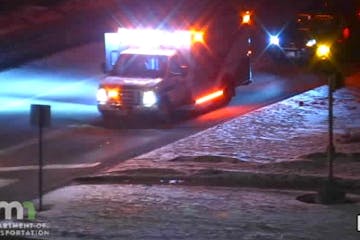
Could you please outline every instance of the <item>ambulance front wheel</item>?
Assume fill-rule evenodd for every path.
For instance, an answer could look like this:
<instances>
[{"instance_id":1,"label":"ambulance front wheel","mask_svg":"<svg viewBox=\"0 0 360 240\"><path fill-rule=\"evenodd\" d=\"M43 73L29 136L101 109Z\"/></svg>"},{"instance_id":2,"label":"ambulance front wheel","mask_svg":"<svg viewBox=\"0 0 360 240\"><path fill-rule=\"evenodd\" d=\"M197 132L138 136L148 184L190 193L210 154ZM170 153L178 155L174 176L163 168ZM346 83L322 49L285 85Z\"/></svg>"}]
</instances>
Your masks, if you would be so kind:
<instances>
[{"instance_id":1,"label":"ambulance front wheel","mask_svg":"<svg viewBox=\"0 0 360 240\"><path fill-rule=\"evenodd\" d=\"M236 93L235 90L235 86L233 84L229 84L225 87L224 92L224 103L227 104L231 101L232 97L234 97Z\"/></svg>"},{"instance_id":2,"label":"ambulance front wheel","mask_svg":"<svg viewBox=\"0 0 360 240\"><path fill-rule=\"evenodd\" d=\"M122 117L115 114L114 112L110 111L100 111L100 112L102 119L103 123L106 127L115 128L113 127L118 127L124 124L125 120L125 117Z\"/></svg>"},{"instance_id":3,"label":"ambulance front wheel","mask_svg":"<svg viewBox=\"0 0 360 240\"><path fill-rule=\"evenodd\" d=\"M109 120L114 118L114 114L112 112L108 111L101 110L99 111L103 120Z\"/></svg>"},{"instance_id":4,"label":"ambulance front wheel","mask_svg":"<svg viewBox=\"0 0 360 240\"><path fill-rule=\"evenodd\" d=\"M172 119L172 110L170 102L167 98L163 98L160 103L159 108L159 112L158 117L159 115L159 120L164 123L171 123Z\"/></svg>"}]
</instances>

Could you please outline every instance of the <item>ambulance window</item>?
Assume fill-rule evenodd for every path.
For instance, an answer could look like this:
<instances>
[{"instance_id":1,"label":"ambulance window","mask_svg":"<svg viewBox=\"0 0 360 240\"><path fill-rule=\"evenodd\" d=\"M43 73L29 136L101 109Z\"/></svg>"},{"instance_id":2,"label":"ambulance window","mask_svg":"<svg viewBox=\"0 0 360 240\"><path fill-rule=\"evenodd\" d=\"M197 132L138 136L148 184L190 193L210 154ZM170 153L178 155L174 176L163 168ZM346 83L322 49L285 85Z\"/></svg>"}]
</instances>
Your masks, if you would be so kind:
<instances>
[{"instance_id":1,"label":"ambulance window","mask_svg":"<svg viewBox=\"0 0 360 240\"><path fill-rule=\"evenodd\" d=\"M159 58L150 56L151 57L149 57L145 59L145 64L144 62L146 70L160 70L160 63Z\"/></svg>"},{"instance_id":2,"label":"ambulance window","mask_svg":"<svg viewBox=\"0 0 360 240\"><path fill-rule=\"evenodd\" d=\"M114 50L116 51L111 51L110 58L111 65L113 66L115 65L117 60L119 56L119 51L118 51Z\"/></svg>"},{"instance_id":3,"label":"ambulance window","mask_svg":"<svg viewBox=\"0 0 360 240\"><path fill-rule=\"evenodd\" d=\"M121 54L116 64L114 74L117 75L127 77L160 77L164 75L166 70L167 64L167 57L164 56L152 55Z\"/></svg>"}]
</instances>

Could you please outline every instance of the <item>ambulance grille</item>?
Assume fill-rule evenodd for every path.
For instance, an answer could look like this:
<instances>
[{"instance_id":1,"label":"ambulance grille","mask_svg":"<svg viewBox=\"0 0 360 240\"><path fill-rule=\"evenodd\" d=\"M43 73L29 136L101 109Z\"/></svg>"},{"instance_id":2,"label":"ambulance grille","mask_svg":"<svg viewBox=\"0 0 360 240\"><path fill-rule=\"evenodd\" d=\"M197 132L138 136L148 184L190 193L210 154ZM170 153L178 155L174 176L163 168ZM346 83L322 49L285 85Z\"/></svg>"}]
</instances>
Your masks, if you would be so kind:
<instances>
[{"instance_id":1,"label":"ambulance grille","mask_svg":"<svg viewBox=\"0 0 360 240\"><path fill-rule=\"evenodd\" d=\"M122 88L121 91L121 99L122 105L126 107L127 106L132 106L139 105L140 103L140 91L136 89L128 88Z\"/></svg>"}]
</instances>

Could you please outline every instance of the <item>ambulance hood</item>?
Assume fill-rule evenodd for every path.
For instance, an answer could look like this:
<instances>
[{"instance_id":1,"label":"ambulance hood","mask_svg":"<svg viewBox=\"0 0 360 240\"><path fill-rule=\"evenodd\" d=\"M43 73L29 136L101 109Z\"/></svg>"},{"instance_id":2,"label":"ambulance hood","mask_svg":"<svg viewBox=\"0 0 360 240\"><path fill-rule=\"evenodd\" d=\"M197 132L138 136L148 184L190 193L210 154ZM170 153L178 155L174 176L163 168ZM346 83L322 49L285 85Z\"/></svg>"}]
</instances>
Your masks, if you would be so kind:
<instances>
[{"instance_id":1,"label":"ambulance hood","mask_svg":"<svg viewBox=\"0 0 360 240\"><path fill-rule=\"evenodd\" d=\"M133 86L137 86L141 87L150 88L154 87L160 83L163 79L161 78L131 78L127 77L111 76L106 76L102 81L102 85L114 85Z\"/></svg>"}]
</instances>

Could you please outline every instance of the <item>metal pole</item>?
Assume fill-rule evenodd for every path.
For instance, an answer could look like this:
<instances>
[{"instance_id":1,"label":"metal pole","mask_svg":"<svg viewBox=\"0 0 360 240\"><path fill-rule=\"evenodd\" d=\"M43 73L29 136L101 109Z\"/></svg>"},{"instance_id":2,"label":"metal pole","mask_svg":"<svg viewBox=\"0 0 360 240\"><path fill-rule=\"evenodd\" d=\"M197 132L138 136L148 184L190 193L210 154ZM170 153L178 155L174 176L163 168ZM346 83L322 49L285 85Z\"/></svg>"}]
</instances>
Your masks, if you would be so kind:
<instances>
[{"instance_id":1,"label":"metal pole","mask_svg":"<svg viewBox=\"0 0 360 240\"><path fill-rule=\"evenodd\" d=\"M38 184L39 190L39 211L42 211L42 171L43 163L42 154L43 156L42 149L42 133L43 127L41 126L39 126L39 141L38 145L39 159L39 180L38 178L39 182Z\"/></svg>"},{"instance_id":2,"label":"metal pole","mask_svg":"<svg viewBox=\"0 0 360 240\"><path fill-rule=\"evenodd\" d=\"M333 141L333 100L334 80L334 75L330 75L328 78L328 135L329 139L328 144L327 155L329 167L328 171L328 178L329 182L333 182L333 163L335 151L335 149Z\"/></svg>"}]
</instances>

